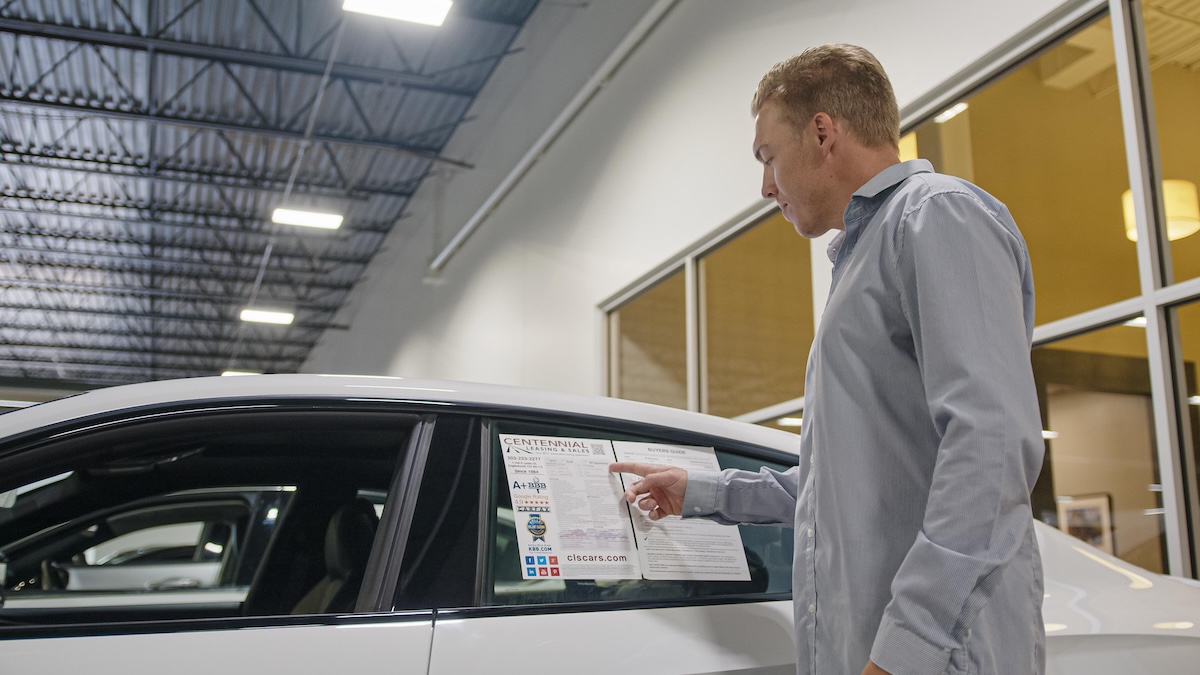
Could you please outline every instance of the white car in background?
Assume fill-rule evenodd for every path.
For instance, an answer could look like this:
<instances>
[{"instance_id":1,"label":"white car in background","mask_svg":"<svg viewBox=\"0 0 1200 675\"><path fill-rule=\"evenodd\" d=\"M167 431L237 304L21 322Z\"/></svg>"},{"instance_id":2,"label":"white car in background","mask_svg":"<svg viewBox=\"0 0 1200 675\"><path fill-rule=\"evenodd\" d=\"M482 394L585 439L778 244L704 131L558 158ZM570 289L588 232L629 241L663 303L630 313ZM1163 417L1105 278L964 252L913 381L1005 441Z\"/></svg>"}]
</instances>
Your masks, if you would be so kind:
<instances>
[{"instance_id":1,"label":"white car in background","mask_svg":"<svg viewBox=\"0 0 1200 675\"><path fill-rule=\"evenodd\" d=\"M100 390L0 415L0 674L80 672L125 675L131 663L186 674L376 672L452 675L469 672L676 673L791 673L794 669L790 591L792 532L788 528L740 526L750 581L609 581L524 578L500 439L507 434L712 447L722 467L784 467L795 464L799 437L763 427L627 401L483 385L351 376L282 375L155 382ZM1045 616L1050 674L1195 673L1200 661L1200 587L1129 565L1038 523L1046 574Z\"/></svg>"}]
</instances>

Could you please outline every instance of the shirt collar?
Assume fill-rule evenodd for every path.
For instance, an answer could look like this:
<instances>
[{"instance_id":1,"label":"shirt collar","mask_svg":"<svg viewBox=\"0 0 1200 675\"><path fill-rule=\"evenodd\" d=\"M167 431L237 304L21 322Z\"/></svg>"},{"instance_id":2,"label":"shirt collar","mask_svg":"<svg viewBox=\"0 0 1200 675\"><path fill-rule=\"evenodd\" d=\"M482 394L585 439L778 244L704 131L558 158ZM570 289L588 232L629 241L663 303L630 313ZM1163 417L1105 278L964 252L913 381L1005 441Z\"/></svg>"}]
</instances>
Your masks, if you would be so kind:
<instances>
[{"instance_id":1,"label":"shirt collar","mask_svg":"<svg viewBox=\"0 0 1200 675\"><path fill-rule=\"evenodd\" d=\"M933 166L929 161L922 159L916 159L892 165L882 170L861 187L853 193L852 199L858 197L870 199L875 197L885 190L898 184L913 175L920 173L929 173L934 171Z\"/></svg>"},{"instance_id":2,"label":"shirt collar","mask_svg":"<svg viewBox=\"0 0 1200 675\"><path fill-rule=\"evenodd\" d=\"M844 231L833 240L827 252L835 263L839 252L844 249L853 249L863 229L875 214L881 202L878 198L914 174L933 172L933 166L928 160L916 159L892 165L882 170L853 193L852 197L843 214Z\"/></svg>"}]
</instances>

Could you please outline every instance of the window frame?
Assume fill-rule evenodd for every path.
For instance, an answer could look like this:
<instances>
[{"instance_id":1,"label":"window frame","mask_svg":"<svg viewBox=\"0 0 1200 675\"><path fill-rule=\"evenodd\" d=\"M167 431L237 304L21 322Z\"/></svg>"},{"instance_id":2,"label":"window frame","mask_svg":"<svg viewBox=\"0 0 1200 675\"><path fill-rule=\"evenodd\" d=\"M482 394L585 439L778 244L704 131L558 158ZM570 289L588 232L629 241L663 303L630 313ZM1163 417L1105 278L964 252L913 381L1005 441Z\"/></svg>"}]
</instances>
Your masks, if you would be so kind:
<instances>
[{"instance_id":1,"label":"window frame","mask_svg":"<svg viewBox=\"0 0 1200 675\"><path fill-rule=\"evenodd\" d=\"M790 573L787 592L717 595L692 598L629 599L518 605L486 604L490 590L494 585L493 552L496 534L493 515L489 508L496 471L503 471L502 462L492 461L491 438L496 425L508 422L570 427L585 432L591 430L604 436L617 435L647 439L663 443L709 447L755 461L766 461L792 467L800 460L797 455L728 437L710 435L671 427L595 416L511 408L499 408L483 412L479 448L482 455L478 511L479 531L476 585L472 607L437 607L438 614L466 617L487 617L681 607L791 601Z\"/></svg>"},{"instance_id":2,"label":"window frame","mask_svg":"<svg viewBox=\"0 0 1200 675\"><path fill-rule=\"evenodd\" d=\"M103 453L106 439L132 436L139 440L156 437L145 429L161 431L204 425L235 415L243 423L255 416L282 412L306 415L321 414L345 420L348 415L380 418L398 433L391 477L387 481L389 492L419 482L434 420L433 407L416 402L394 403L385 401L306 397L283 397L268 399L170 403L117 411L71 420L13 437L0 446L0 466L5 466L6 483L15 486L58 473L54 468L74 464ZM172 617L151 622L121 617L111 621L109 608L79 611L78 620L48 623L23 622L10 624L0 621L0 640L50 637L116 635L224 630L252 627L306 625L330 625L432 621L432 611L420 610L373 614L380 608L372 602L369 584L378 584L378 568L386 564L397 549L389 547L395 532L384 532L381 520L354 614L224 616L214 617ZM398 528L410 515L415 494L398 502L388 501L382 518ZM18 610L9 615L18 618L27 613ZM399 538L399 554L403 554L403 538ZM109 510L120 510L123 504L113 504ZM3 605L3 592L0 588L0 609Z\"/></svg>"}]
</instances>

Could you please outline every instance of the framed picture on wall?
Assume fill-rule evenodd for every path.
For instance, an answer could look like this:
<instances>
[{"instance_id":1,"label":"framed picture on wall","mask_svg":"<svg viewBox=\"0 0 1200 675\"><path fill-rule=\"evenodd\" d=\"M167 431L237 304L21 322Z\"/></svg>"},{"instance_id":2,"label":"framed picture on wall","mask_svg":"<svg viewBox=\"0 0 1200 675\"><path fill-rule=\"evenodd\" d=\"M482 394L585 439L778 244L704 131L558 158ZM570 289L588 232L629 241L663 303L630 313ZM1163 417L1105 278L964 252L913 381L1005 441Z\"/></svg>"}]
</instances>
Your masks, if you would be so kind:
<instances>
[{"instance_id":1,"label":"framed picture on wall","mask_svg":"<svg viewBox=\"0 0 1200 675\"><path fill-rule=\"evenodd\" d=\"M1112 521L1111 496L1106 493L1063 498L1060 497L1057 505L1059 529L1111 555L1115 555Z\"/></svg>"}]
</instances>

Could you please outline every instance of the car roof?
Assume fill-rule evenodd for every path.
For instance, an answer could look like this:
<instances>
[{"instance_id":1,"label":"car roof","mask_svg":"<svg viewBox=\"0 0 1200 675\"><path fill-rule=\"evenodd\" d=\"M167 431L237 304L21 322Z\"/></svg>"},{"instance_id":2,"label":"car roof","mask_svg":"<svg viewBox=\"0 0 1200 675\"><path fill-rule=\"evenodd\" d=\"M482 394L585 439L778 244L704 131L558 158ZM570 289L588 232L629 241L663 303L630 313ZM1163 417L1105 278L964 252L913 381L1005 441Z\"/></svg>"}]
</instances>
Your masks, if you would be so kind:
<instances>
[{"instance_id":1,"label":"car roof","mask_svg":"<svg viewBox=\"0 0 1200 675\"><path fill-rule=\"evenodd\" d=\"M442 405L468 405L551 411L675 428L771 448L798 456L800 436L771 428L656 405L613 398L490 384L375 376L306 374L282 374L166 380L99 389L5 413L0 418L0 441L41 428L96 416L163 406L241 401L256 399L332 399L368 401L423 402Z\"/></svg>"}]
</instances>

